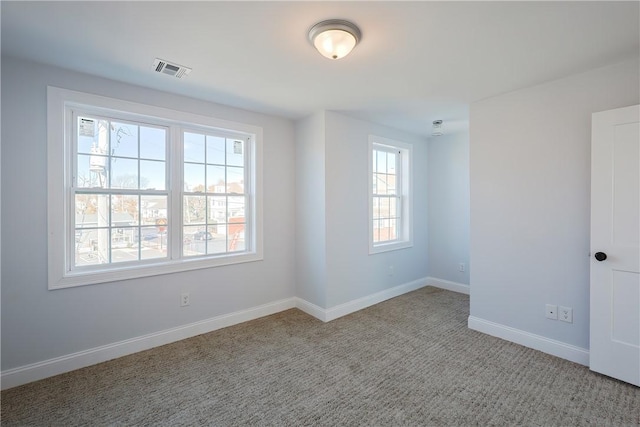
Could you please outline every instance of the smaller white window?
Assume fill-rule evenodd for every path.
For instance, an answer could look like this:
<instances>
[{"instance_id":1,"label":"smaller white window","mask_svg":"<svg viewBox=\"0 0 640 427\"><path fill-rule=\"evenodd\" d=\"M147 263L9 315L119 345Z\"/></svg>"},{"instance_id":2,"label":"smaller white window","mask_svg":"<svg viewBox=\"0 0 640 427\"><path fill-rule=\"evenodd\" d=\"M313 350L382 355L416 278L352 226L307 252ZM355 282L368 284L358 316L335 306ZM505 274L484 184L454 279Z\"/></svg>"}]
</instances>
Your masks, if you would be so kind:
<instances>
[{"instance_id":1,"label":"smaller white window","mask_svg":"<svg viewBox=\"0 0 640 427\"><path fill-rule=\"evenodd\" d=\"M412 145L376 136L369 136L369 254L406 248L412 246L412 200L411 179Z\"/></svg>"}]
</instances>

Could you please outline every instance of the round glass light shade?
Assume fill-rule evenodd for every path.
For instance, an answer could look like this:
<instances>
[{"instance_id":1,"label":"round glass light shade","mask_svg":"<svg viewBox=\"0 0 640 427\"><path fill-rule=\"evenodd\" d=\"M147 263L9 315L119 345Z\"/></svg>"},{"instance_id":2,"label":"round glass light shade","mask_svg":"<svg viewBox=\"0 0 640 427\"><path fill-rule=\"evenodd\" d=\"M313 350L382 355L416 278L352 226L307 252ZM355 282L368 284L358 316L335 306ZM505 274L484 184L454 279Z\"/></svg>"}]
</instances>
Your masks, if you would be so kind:
<instances>
[{"instance_id":1,"label":"round glass light shade","mask_svg":"<svg viewBox=\"0 0 640 427\"><path fill-rule=\"evenodd\" d=\"M339 59L349 54L356 44L356 38L349 32L342 30L328 30L318 34L314 40L314 45L319 52L324 56L330 59Z\"/></svg>"},{"instance_id":2,"label":"round glass light shade","mask_svg":"<svg viewBox=\"0 0 640 427\"><path fill-rule=\"evenodd\" d=\"M361 39L361 33L358 27L354 24L348 21L335 19L320 22L313 26L309 32L309 40L322 55L330 59L339 59L349 54Z\"/></svg>"}]
</instances>

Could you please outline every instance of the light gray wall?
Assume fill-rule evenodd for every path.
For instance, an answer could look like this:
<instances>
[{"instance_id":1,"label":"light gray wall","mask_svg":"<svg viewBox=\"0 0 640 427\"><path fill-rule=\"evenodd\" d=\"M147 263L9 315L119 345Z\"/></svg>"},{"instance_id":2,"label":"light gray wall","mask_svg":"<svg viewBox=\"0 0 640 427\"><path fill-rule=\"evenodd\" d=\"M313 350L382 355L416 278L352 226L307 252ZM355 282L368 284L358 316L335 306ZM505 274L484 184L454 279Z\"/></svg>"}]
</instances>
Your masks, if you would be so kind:
<instances>
[{"instance_id":1,"label":"light gray wall","mask_svg":"<svg viewBox=\"0 0 640 427\"><path fill-rule=\"evenodd\" d=\"M471 316L589 349L589 257L591 113L639 103L639 67L637 59L484 100L471 105L470 114L471 240ZM546 302L573 307L574 324L545 319L544 306Z\"/></svg>"},{"instance_id":2,"label":"light gray wall","mask_svg":"<svg viewBox=\"0 0 640 427\"><path fill-rule=\"evenodd\" d=\"M352 118L342 114L328 111L326 116L326 227L327 263L327 307L331 307L415 280L428 276L427 231L427 143L426 139L404 133L393 129ZM369 255L368 247L368 139L370 134L413 144L413 164L414 202L413 206L414 224L413 234L414 244L411 248ZM388 276L388 266L394 266L394 276Z\"/></svg>"},{"instance_id":3,"label":"light gray wall","mask_svg":"<svg viewBox=\"0 0 640 427\"><path fill-rule=\"evenodd\" d=\"M429 238L429 275L432 277L469 285L469 136L468 131L464 131L430 138L428 147L428 190L429 212L428 218ZM465 263L465 272L459 272L459 263Z\"/></svg>"},{"instance_id":4,"label":"light gray wall","mask_svg":"<svg viewBox=\"0 0 640 427\"><path fill-rule=\"evenodd\" d=\"M326 307L326 231L325 208L326 204L325 195L325 112L319 112L296 122L296 258L295 269L296 291L297 296L320 307Z\"/></svg>"},{"instance_id":5,"label":"light gray wall","mask_svg":"<svg viewBox=\"0 0 640 427\"><path fill-rule=\"evenodd\" d=\"M7 57L2 57L2 115L2 288L1 293L2 370L8 369L151 333L294 296L294 177L294 125L287 120L125 84ZM47 291L47 168L46 85L82 91L260 126L264 131L264 261L118 282L51 291ZM179 308L179 294L184 291L191 292L191 306Z\"/></svg>"}]
</instances>

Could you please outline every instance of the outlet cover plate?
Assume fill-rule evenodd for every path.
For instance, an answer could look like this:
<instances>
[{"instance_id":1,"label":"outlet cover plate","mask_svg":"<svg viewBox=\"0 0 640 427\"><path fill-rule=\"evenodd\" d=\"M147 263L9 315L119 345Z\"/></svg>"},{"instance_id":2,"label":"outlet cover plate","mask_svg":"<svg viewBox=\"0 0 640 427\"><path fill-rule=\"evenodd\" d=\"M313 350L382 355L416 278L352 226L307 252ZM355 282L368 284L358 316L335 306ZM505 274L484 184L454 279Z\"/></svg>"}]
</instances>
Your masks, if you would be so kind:
<instances>
[{"instance_id":1,"label":"outlet cover plate","mask_svg":"<svg viewBox=\"0 0 640 427\"><path fill-rule=\"evenodd\" d=\"M558 316L559 320L570 323L573 323L573 316L572 309L571 307L559 306L558 309Z\"/></svg>"},{"instance_id":2,"label":"outlet cover plate","mask_svg":"<svg viewBox=\"0 0 640 427\"><path fill-rule=\"evenodd\" d=\"M182 307L189 306L190 304L190 294L187 292L181 294L180 305Z\"/></svg>"}]
</instances>

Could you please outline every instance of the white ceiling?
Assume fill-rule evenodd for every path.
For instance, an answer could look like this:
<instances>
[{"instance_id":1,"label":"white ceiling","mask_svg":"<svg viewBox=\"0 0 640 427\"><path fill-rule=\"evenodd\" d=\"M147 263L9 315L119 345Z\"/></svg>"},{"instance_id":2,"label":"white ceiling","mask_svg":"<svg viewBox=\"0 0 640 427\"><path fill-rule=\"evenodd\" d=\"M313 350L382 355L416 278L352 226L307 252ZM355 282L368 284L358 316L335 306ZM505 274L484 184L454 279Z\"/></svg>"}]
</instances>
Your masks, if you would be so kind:
<instances>
[{"instance_id":1,"label":"white ceiling","mask_svg":"<svg viewBox=\"0 0 640 427\"><path fill-rule=\"evenodd\" d=\"M206 100L295 119L326 108L422 135L429 135L432 120L443 119L446 132L467 127L469 102L638 56L640 50L639 1L625 2L252 2L15 2L1 1L2 53ZM308 29L318 21L333 18L350 19L362 29L362 42L344 59L332 62L318 54L307 40ZM152 62L157 57L194 68L190 75L181 80L152 72Z\"/></svg>"}]
</instances>

